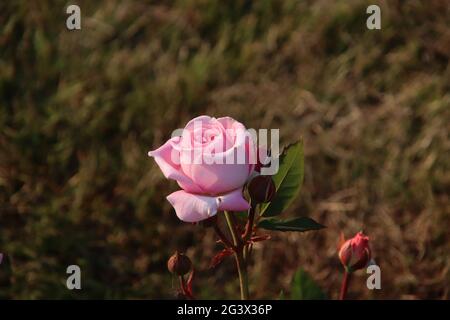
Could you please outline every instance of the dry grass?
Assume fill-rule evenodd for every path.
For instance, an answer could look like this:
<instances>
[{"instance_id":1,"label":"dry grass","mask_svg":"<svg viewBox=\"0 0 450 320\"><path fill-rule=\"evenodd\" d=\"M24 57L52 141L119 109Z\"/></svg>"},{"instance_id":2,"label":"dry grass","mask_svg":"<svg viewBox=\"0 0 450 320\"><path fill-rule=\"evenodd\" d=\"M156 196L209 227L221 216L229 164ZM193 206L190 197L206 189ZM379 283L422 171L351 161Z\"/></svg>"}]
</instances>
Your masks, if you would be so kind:
<instances>
[{"instance_id":1,"label":"dry grass","mask_svg":"<svg viewBox=\"0 0 450 320\"><path fill-rule=\"evenodd\" d=\"M65 30L65 2L11 2L0 5L0 48L0 251L8 253L12 262L11 285L0 287L1 296L17 298L169 298L174 291L164 263L176 248L188 252L199 270L195 289L202 298L229 298L238 296L231 259L212 272L206 269L217 248L212 231L179 222L164 197L177 186L164 180L157 166L146 155L148 150L163 143L173 131L198 114L230 115L252 128L279 128L284 144L304 136L306 155L305 184L300 198L285 216L308 215L329 228L310 234L273 234L273 240L256 247L252 267L252 291L255 297L274 298L287 287L294 272L300 266L309 271L331 298L336 298L341 275L335 249L341 230L348 237L362 229L370 236L375 259L382 269L382 291L367 291L363 272L353 284L352 298L448 299L450 286L450 157L450 7L446 1L378 1L382 9L382 31L369 31L365 27L367 1L290 1L243 1L215 3L207 1L103 2L81 1L83 30L75 33ZM83 292L71 293L64 287L66 266L77 262L83 270Z\"/></svg>"}]
</instances>

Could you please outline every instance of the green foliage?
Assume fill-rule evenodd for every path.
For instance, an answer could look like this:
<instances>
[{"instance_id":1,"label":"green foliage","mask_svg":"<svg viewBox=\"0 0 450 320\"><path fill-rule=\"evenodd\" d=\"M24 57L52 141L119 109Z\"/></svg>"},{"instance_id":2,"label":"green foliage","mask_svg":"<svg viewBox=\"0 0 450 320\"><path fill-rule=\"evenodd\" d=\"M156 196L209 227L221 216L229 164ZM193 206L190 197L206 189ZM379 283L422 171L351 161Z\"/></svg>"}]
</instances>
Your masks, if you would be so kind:
<instances>
[{"instance_id":1,"label":"green foliage","mask_svg":"<svg viewBox=\"0 0 450 320\"><path fill-rule=\"evenodd\" d=\"M258 223L258 227L269 230L282 231L293 231L302 232L315 230L319 230L326 227L307 217L299 217L293 219L282 221L284 220L279 220L275 218L264 219Z\"/></svg>"},{"instance_id":2,"label":"green foliage","mask_svg":"<svg viewBox=\"0 0 450 320\"><path fill-rule=\"evenodd\" d=\"M291 285L290 299L293 300L323 300L327 298L325 294L320 287L309 274L300 268L294 275Z\"/></svg>"},{"instance_id":3,"label":"green foliage","mask_svg":"<svg viewBox=\"0 0 450 320\"><path fill-rule=\"evenodd\" d=\"M304 171L303 141L298 141L284 149L282 154L279 159L279 171L272 177L277 191L274 199L270 203L262 205L260 213L263 217L275 216L284 212L297 196L300 190L303 181Z\"/></svg>"}]
</instances>

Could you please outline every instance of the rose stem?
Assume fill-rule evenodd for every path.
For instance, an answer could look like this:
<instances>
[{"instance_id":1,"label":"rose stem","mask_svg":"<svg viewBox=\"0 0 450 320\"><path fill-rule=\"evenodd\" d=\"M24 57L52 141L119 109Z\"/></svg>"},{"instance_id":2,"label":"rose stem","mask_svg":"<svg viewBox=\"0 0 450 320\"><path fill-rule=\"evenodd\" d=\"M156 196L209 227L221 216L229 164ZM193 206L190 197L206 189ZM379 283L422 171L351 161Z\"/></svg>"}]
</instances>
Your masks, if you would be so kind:
<instances>
[{"instance_id":1,"label":"rose stem","mask_svg":"<svg viewBox=\"0 0 450 320\"><path fill-rule=\"evenodd\" d=\"M251 205L249 209L248 216L248 220L246 226L245 231L242 237L244 241L244 245L245 245L243 254L245 261L248 261L249 257L249 252L248 248L249 248L248 242L250 239L253 232L253 227L256 209L255 206Z\"/></svg>"},{"instance_id":2,"label":"rose stem","mask_svg":"<svg viewBox=\"0 0 450 320\"><path fill-rule=\"evenodd\" d=\"M350 273L345 270L344 273L343 279L341 287L340 295L339 299L342 300L344 300L347 292L348 286L350 279Z\"/></svg>"},{"instance_id":3,"label":"rose stem","mask_svg":"<svg viewBox=\"0 0 450 320\"><path fill-rule=\"evenodd\" d=\"M187 292L185 282L184 277L180 275L179 277L180 285L182 292L184 296L187 296Z\"/></svg>"},{"instance_id":4,"label":"rose stem","mask_svg":"<svg viewBox=\"0 0 450 320\"><path fill-rule=\"evenodd\" d=\"M241 296L241 300L248 300L249 298L248 277L247 272L246 263L243 257L243 251L241 246L241 249L236 252L235 255L237 265L238 269L240 285Z\"/></svg>"},{"instance_id":5,"label":"rose stem","mask_svg":"<svg viewBox=\"0 0 450 320\"><path fill-rule=\"evenodd\" d=\"M250 239L252 232L255 214L255 207L253 206L251 206L249 210L248 216L248 220L247 222L245 231L243 237L244 241L246 242Z\"/></svg>"},{"instance_id":6,"label":"rose stem","mask_svg":"<svg viewBox=\"0 0 450 320\"><path fill-rule=\"evenodd\" d=\"M238 238L238 234L236 230L236 227L234 223L230 213L226 211L224 213L233 241L234 244L237 248L240 244L240 239Z\"/></svg>"},{"instance_id":7,"label":"rose stem","mask_svg":"<svg viewBox=\"0 0 450 320\"><path fill-rule=\"evenodd\" d=\"M247 273L246 265L245 261L243 257L243 251L244 247L242 244L242 240L238 236L235 225L231 216L229 212L225 211L224 214L232 236L235 248L234 253L238 270L240 286L241 300L248 300L249 298L248 278Z\"/></svg>"},{"instance_id":8,"label":"rose stem","mask_svg":"<svg viewBox=\"0 0 450 320\"><path fill-rule=\"evenodd\" d=\"M234 248L234 246L230 241L223 233L218 224L215 224L214 227L214 229L216 233L219 237L222 242L229 248Z\"/></svg>"}]
</instances>

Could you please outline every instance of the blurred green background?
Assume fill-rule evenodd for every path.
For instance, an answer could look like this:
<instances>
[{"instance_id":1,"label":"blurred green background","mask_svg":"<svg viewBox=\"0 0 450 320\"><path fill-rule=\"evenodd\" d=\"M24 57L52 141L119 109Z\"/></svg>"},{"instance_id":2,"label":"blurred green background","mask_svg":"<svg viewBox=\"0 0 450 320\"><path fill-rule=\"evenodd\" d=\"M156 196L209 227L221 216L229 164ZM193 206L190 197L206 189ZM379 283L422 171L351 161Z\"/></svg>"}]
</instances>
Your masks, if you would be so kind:
<instances>
[{"instance_id":1,"label":"blurred green background","mask_svg":"<svg viewBox=\"0 0 450 320\"><path fill-rule=\"evenodd\" d=\"M10 267L0 266L2 298L173 298L177 282L166 270L166 260L177 249L190 255L198 271L193 290L199 298L238 298L238 290L233 259L226 260L215 270L208 270L209 261L219 249L212 231L179 221L164 196L177 189L176 183L167 181L147 153L168 139L172 131L198 115L231 116L251 128L279 128L283 145L303 136L305 143L305 182L301 195L284 217L306 215L328 227L318 232L273 234L272 240L256 246L251 269L251 294L259 298L277 298L282 290L286 293L298 267L305 269L330 298L337 298L342 272L336 252L340 231L349 237L361 229L370 236L374 257L382 271L382 290L368 291L365 272L357 273L348 297L360 299L449 299L450 282L450 126L450 5L448 1L364 1L360 0L274 1L6 1L0 3L0 252L8 253ZM65 287L67 265L78 264L82 271L82 291L70 291ZM66 8L70 3L81 6L82 28L79 32L66 30ZM381 6L382 30L366 29L366 8L370 3Z\"/></svg>"}]
</instances>

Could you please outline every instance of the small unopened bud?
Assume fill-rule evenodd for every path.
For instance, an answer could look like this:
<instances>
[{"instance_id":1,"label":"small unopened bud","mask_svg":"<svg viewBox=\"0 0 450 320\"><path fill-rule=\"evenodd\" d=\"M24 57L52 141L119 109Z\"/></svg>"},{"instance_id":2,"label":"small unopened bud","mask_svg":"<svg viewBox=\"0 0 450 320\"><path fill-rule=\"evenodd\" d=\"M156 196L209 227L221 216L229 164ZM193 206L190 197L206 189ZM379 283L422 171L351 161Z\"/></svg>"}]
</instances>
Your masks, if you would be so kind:
<instances>
[{"instance_id":1,"label":"small unopened bud","mask_svg":"<svg viewBox=\"0 0 450 320\"><path fill-rule=\"evenodd\" d=\"M368 264L371 258L371 251L369 245L369 238L361 232L359 232L352 238L344 242L339 251L339 257L341 262L348 272L352 272L361 269L365 268Z\"/></svg>"},{"instance_id":2,"label":"small unopened bud","mask_svg":"<svg viewBox=\"0 0 450 320\"><path fill-rule=\"evenodd\" d=\"M276 192L276 188L271 176L259 175L251 180L248 186L248 191L251 198L252 202L257 203L263 203L270 202L274 197Z\"/></svg>"},{"instance_id":3,"label":"small unopened bud","mask_svg":"<svg viewBox=\"0 0 450 320\"><path fill-rule=\"evenodd\" d=\"M191 262L188 256L185 255L176 251L169 259L167 263L168 270L172 273L177 275L182 276L186 274L190 271L192 263Z\"/></svg>"}]
</instances>

